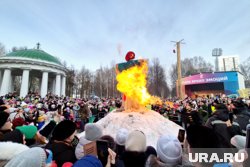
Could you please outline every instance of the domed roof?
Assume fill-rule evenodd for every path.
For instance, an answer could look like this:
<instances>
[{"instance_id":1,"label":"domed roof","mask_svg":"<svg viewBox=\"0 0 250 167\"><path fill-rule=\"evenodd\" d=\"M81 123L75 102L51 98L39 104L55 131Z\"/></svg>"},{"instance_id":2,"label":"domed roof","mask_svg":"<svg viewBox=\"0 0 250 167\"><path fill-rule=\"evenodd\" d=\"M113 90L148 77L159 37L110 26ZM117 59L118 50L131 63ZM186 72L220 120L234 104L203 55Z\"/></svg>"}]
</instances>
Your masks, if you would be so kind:
<instances>
[{"instance_id":1,"label":"domed roof","mask_svg":"<svg viewBox=\"0 0 250 167\"><path fill-rule=\"evenodd\" d=\"M40 60L48 62L53 63L60 65L62 65L60 61L55 57L41 50L37 49L27 49L25 50L20 50L14 51L5 55L5 57L16 57L27 58L31 59Z\"/></svg>"}]
</instances>

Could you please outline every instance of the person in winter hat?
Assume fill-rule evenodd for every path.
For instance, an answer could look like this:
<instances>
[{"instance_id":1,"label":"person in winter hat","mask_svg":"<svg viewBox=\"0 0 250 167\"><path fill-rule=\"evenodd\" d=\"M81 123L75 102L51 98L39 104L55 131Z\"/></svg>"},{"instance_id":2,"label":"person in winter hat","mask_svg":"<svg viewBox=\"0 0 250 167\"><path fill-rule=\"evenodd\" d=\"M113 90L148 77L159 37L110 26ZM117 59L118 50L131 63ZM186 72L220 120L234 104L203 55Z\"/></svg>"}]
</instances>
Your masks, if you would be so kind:
<instances>
[{"instance_id":1,"label":"person in winter hat","mask_svg":"<svg viewBox=\"0 0 250 167\"><path fill-rule=\"evenodd\" d=\"M64 120L55 126L54 130L53 130L51 138L49 142L45 147L47 149L51 150L53 153L53 158L58 166L62 166L65 162L70 162L74 163L76 161L75 152L75 146L76 146L78 142L78 138L74 135L76 135L76 124L73 122L69 120Z\"/></svg>"},{"instance_id":2,"label":"person in winter hat","mask_svg":"<svg viewBox=\"0 0 250 167\"><path fill-rule=\"evenodd\" d=\"M10 141L4 142L6 141L1 141L0 144L0 165L1 167L6 165L11 159L15 157L19 154L26 150L31 149L29 147L23 144L11 142Z\"/></svg>"},{"instance_id":3,"label":"person in winter hat","mask_svg":"<svg viewBox=\"0 0 250 167\"><path fill-rule=\"evenodd\" d=\"M177 138L177 137L170 135L163 135L158 139L156 148L157 150L157 156L152 154L147 159L145 167L194 167L193 164L188 161L188 157L183 154L181 144Z\"/></svg>"},{"instance_id":4,"label":"person in winter hat","mask_svg":"<svg viewBox=\"0 0 250 167\"><path fill-rule=\"evenodd\" d=\"M140 131L137 130L130 132L125 143L125 147L126 151L130 151L145 152L146 150L146 137L144 133Z\"/></svg>"},{"instance_id":5,"label":"person in winter hat","mask_svg":"<svg viewBox=\"0 0 250 167\"><path fill-rule=\"evenodd\" d=\"M122 146L125 145L126 140L129 134L128 130L124 128L120 128L122 129L119 129L116 135L115 140L115 141L117 144Z\"/></svg>"},{"instance_id":6,"label":"person in winter hat","mask_svg":"<svg viewBox=\"0 0 250 167\"><path fill-rule=\"evenodd\" d=\"M47 157L46 152L45 150L39 147L34 147L25 151L20 154L19 154L13 158L7 163L5 167L38 167L42 167L46 166Z\"/></svg>"},{"instance_id":7,"label":"person in winter hat","mask_svg":"<svg viewBox=\"0 0 250 167\"><path fill-rule=\"evenodd\" d=\"M145 150L146 152L146 137L144 133L140 131L136 130L135 130L131 132L130 132L126 140L125 145L125 151L123 154L123 160L125 167L143 167L145 166L146 158L147 158L146 155Z\"/></svg>"},{"instance_id":8,"label":"person in winter hat","mask_svg":"<svg viewBox=\"0 0 250 167\"><path fill-rule=\"evenodd\" d=\"M157 142L157 154L160 160L165 163L173 166L181 163L182 159L182 149L181 144L177 138L177 137L169 135L165 135L160 137Z\"/></svg>"},{"instance_id":9,"label":"person in winter hat","mask_svg":"<svg viewBox=\"0 0 250 167\"><path fill-rule=\"evenodd\" d=\"M123 128L122 128L118 130L115 137L116 147L117 158L117 162L118 166L119 164L123 164L123 155L125 151L125 143L127 139L129 132L127 129Z\"/></svg>"},{"instance_id":10,"label":"person in winter hat","mask_svg":"<svg viewBox=\"0 0 250 167\"><path fill-rule=\"evenodd\" d=\"M10 120L9 119L9 113L2 111L0 111L0 133L4 134L8 132L12 131L12 124Z\"/></svg>"},{"instance_id":11,"label":"person in winter hat","mask_svg":"<svg viewBox=\"0 0 250 167\"><path fill-rule=\"evenodd\" d=\"M81 137L75 151L75 156L76 154L77 159L81 159L84 155L83 148L84 145L90 143L91 141L95 141L100 138L101 138L103 133L102 131L102 127L99 125L95 123L87 123L85 126L85 132L84 136Z\"/></svg>"}]
</instances>

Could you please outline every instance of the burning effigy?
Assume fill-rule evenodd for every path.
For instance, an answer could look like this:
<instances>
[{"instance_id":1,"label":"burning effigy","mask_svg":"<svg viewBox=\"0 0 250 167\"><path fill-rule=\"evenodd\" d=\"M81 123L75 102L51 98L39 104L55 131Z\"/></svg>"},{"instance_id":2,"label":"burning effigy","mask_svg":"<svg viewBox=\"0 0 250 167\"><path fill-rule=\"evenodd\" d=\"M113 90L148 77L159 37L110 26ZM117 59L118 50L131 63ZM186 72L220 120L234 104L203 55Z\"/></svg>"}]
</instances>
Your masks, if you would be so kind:
<instances>
[{"instance_id":1,"label":"burning effigy","mask_svg":"<svg viewBox=\"0 0 250 167\"><path fill-rule=\"evenodd\" d=\"M183 128L164 117L158 113L154 111L147 109L146 105L161 103L161 99L158 97L151 96L147 90L146 83L147 85L148 60L142 59L134 60L135 56L134 52L129 51L125 58L127 62L121 63L116 65L117 79L117 88L123 95L123 103L124 111L120 112L113 111L103 118L96 123L103 127L103 133L111 136L115 138L116 134L121 128L125 128L129 131L138 130L143 131L147 138L147 145L156 146L156 143L159 137L164 134L169 134L173 135L177 137L179 130Z\"/></svg>"}]
</instances>

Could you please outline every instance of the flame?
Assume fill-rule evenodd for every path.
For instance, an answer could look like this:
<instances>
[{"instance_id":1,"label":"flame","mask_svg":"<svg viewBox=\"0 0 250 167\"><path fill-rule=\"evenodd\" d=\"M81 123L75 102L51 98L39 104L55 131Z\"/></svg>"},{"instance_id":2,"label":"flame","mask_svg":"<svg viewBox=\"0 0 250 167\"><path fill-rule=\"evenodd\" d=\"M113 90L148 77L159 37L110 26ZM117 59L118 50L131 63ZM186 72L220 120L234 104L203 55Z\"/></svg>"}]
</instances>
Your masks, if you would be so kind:
<instances>
[{"instance_id":1,"label":"flame","mask_svg":"<svg viewBox=\"0 0 250 167\"><path fill-rule=\"evenodd\" d=\"M118 80L117 86L117 90L118 90L126 96L126 99L125 110L132 109L138 109L145 108L146 105L150 104L161 103L161 102L160 98L153 96L150 95L147 90L146 86L147 82L147 78L148 66L147 61L142 61L142 59L140 65L136 65L131 67L126 70L124 70L120 73L117 74L117 82Z\"/></svg>"}]
</instances>

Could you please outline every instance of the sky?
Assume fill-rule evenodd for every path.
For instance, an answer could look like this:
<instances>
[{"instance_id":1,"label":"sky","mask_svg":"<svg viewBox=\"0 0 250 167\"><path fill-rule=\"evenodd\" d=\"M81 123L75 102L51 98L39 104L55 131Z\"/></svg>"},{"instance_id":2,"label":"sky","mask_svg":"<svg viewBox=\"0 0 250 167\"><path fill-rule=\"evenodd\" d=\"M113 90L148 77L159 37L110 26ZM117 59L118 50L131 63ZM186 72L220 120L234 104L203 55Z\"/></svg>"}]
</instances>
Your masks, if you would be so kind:
<instances>
[{"instance_id":1,"label":"sky","mask_svg":"<svg viewBox=\"0 0 250 167\"><path fill-rule=\"evenodd\" d=\"M250 56L250 0L137 0L0 0L0 41L9 52L14 45L18 47L25 46L32 48L36 47L37 42L41 43L41 49L50 54L57 57L78 69L83 66L93 71L101 67L111 66L111 62L119 63L125 61L125 56L128 51L132 51L136 53L136 58L145 58L151 60L157 57L167 72L171 65L176 63L176 54L172 53L176 45L170 41L178 41L184 39L185 44L181 45L181 59L197 56L201 56L214 65L214 58L211 51L215 48L222 48L224 55L239 55L241 63Z\"/></svg>"}]
</instances>

